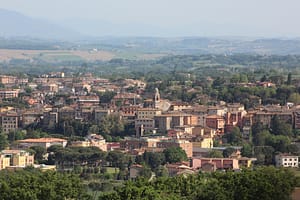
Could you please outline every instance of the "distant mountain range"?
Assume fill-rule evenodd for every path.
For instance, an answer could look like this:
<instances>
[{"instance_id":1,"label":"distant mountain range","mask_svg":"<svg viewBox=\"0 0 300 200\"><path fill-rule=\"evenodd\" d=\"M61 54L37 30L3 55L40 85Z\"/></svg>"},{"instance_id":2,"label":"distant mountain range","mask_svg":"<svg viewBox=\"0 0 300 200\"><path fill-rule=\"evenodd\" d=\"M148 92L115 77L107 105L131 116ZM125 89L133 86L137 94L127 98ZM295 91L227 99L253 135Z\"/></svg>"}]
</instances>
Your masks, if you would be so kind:
<instances>
[{"instance_id":1,"label":"distant mountain range","mask_svg":"<svg viewBox=\"0 0 300 200\"><path fill-rule=\"evenodd\" d=\"M0 9L0 36L5 37L29 37L33 38L52 39L77 39L83 36L81 34L68 28L63 27L45 20L37 19L26 16L17 12L7 10L3 9Z\"/></svg>"},{"instance_id":2,"label":"distant mountain range","mask_svg":"<svg viewBox=\"0 0 300 200\"><path fill-rule=\"evenodd\" d=\"M74 19L51 22L26 16L17 12L0 9L0 49L79 49L83 50L92 49L99 49L111 51L117 51L129 52L175 54L227 54L227 55L240 53L263 54L279 54L283 55L292 54L300 54L300 38L289 39L285 38L276 38L272 39L268 38L240 37L149 37L134 37L131 35L143 36L148 34L153 35L160 32L168 35L172 30L167 28L148 26L147 25L130 23L126 24L114 24L99 20L92 20Z\"/></svg>"}]
</instances>

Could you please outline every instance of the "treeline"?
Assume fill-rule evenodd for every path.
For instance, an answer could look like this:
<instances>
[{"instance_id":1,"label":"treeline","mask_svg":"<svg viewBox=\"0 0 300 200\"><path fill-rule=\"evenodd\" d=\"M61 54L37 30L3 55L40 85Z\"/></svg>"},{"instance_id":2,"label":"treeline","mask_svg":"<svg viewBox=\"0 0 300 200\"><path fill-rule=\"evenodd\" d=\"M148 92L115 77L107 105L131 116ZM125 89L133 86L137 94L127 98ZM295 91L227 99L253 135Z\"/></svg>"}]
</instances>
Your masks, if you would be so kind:
<instances>
[{"instance_id":1,"label":"treeline","mask_svg":"<svg viewBox=\"0 0 300 200\"><path fill-rule=\"evenodd\" d=\"M277 169L273 167L262 167L252 171L246 170L239 173L231 172L217 172L210 174L200 174L192 176L181 176L170 178L160 178L150 181L146 179L139 179L135 181L128 181L123 187L117 188L114 192L102 194L99 198L99 200L127 200L131 199L138 200L241 200L254 200L258 199L271 200L289 200L291 194L298 182L298 179L288 169Z\"/></svg>"},{"instance_id":2,"label":"treeline","mask_svg":"<svg viewBox=\"0 0 300 200\"><path fill-rule=\"evenodd\" d=\"M11 172L4 170L0 171L0 200L54 200L77 199L91 199L82 183L79 178L79 177L73 174L66 174L49 171L47 172L42 172L29 168L15 172Z\"/></svg>"}]
</instances>

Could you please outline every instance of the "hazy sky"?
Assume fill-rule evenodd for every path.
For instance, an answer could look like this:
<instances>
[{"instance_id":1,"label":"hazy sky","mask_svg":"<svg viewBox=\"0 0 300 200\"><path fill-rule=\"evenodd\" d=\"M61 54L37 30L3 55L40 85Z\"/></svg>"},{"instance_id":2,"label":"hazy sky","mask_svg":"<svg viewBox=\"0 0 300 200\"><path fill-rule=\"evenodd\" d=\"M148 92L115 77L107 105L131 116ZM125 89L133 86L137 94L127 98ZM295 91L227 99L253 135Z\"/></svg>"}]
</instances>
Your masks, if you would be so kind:
<instances>
[{"instance_id":1,"label":"hazy sky","mask_svg":"<svg viewBox=\"0 0 300 200\"><path fill-rule=\"evenodd\" d=\"M119 24L137 24L148 25L168 29L174 31L174 35L192 35L207 36L212 35L259 36L271 37L275 36L292 37L300 37L300 10L300 0L0 0L0 8L17 11L32 17L47 19L53 21L72 19L89 19L105 21L110 23Z\"/></svg>"}]
</instances>

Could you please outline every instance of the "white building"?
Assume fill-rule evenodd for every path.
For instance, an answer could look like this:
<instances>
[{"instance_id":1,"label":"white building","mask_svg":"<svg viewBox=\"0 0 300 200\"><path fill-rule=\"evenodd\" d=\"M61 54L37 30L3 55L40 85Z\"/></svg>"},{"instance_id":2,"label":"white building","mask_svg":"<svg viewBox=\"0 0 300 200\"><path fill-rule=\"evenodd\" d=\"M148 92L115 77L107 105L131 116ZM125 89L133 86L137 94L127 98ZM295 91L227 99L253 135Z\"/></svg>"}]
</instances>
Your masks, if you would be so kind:
<instances>
[{"instance_id":1,"label":"white building","mask_svg":"<svg viewBox=\"0 0 300 200\"><path fill-rule=\"evenodd\" d=\"M276 163L276 167L289 167L298 168L299 166L299 161L298 156L296 156L288 154L278 154L280 155L276 155L275 158Z\"/></svg>"}]
</instances>

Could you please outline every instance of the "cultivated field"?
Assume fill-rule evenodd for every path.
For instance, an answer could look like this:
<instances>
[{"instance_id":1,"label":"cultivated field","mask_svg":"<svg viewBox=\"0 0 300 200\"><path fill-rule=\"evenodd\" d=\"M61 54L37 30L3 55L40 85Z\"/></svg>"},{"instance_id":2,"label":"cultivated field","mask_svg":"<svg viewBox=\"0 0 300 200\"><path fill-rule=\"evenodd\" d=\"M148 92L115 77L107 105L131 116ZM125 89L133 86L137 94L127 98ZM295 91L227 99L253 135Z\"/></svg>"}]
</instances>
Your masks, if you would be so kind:
<instances>
[{"instance_id":1,"label":"cultivated field","mask_svg":"<svg viewBox=\"0 0 300 200\"><path fill-rule=\"evenodd\" d=\"M43 60L48 62L71 61L94 61L99 60L104 61L108 61L114 58L122 58L129 59L146 60L155 59L164 56L163 54L154 54L124 53L116 53L108 51L94 51L72 50L18 50L4 49L0 49L0 62L4 61L8 61L12 59L34 59Z\"/></svg>"},{"instance_id":2,"label":"cultivated field","mask_svg":"<svg viewBox=\"0 0 300 200\"><path fill-rule=\"evenodd\" d=\"M73 60L87 60L85 61L101 60L105 61L110 60L116 56L112 52L106 51L95 51L91 52L87 51L79 51L57 50L16 50L4 49L0 49L0 61L8 61L12 59L31 59L35 58L44 60L49 61L53 61L60 60L58 61Z\"/></svg>"}]
</instances>

